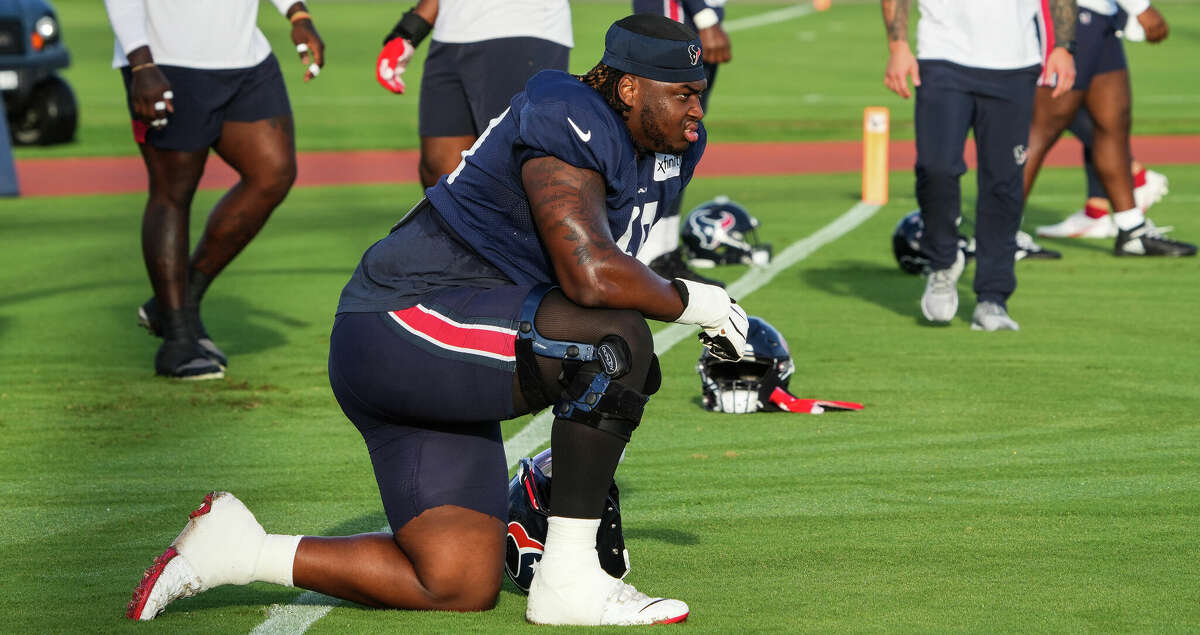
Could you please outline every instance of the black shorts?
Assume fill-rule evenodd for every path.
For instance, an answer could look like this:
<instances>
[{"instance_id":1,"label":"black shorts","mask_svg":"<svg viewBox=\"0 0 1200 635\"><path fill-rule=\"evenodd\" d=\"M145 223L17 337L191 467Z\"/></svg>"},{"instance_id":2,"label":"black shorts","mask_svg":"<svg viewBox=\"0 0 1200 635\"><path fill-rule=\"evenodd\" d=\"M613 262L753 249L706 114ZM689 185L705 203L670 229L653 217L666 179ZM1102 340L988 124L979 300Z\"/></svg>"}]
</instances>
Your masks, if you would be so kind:
<instances>
[{"instance_id":1,"label":"black shorts","mask_svg":"<svg viewBox=\"0 0 1200 635\"><path fill-rule=\"evenodd\" d=\"M419 133L421 137L478 136L488 127L490 120L507 109L512 96L523 90L527 81L539 71L549 69L567 71L570 48L551 41L532 37L512 37L462 44L431 42L424 66L419 99Z\"/></svg>"},{"instance_id":2,"label":"black shorts","mask_svg":"<svg viewBox=\"0 0 1200 635\"><path fill-rule=\"evenodd\" d=\"M336 317L330 340L329 375L335 398L366 441L389 524L396 531L428 508L453 504L503 519L507 517L507 469L499 421L514 416L516 322L530 286L512 285L493 289L451 288L429 295L421 303L408 309L379 313L341 313Z\"/></svg>"},{"instance_id":3,"label":"black shorts","mask_svg":"<svg viewBox=\"0 0 1200 635\"><path fill-rule=\"evenodd\" d=\"M158 66L171 84L174 112L170 114L168 125L160 129L151 128L136 118L129 95L131 72L128 66L121 68L126 90L127 106L133 120L135 141L166 150L195 151L210 148L220 137L223 123L227 121L250 122L291 114L290 103L276 56L272 54L254 67L235 69L201 69L164 65Z\"/></svg>"},{"instance_id":4,"label":"black shorts","mask_svg":"<svg viewBox=\"0 0 1200 635\"><path fill-rule=\"evenodd\" d=\"M1073 90L1086 90L1096 75L1128 68L1121 40L1116 34L1119 27L1115 16L1107 16L1085 9L1080 9L1076 31L1076 53L1074 57L1076 66L1076 77Z\"/></svg>"}]
</instances>

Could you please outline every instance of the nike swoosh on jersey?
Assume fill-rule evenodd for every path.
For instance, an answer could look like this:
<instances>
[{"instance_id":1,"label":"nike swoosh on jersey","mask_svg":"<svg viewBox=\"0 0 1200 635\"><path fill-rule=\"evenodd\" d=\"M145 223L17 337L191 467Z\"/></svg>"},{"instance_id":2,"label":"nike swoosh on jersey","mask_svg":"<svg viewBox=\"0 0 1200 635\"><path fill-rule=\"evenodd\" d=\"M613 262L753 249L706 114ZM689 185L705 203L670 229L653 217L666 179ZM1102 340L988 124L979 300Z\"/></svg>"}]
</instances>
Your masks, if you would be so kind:
<instances>
[{"instance_id":1,"label":"nike swoosh on jersey","mask_svg":"<svg viewBox=\"0 0 1200 635\"><path fill-rule=\"evenodd\" d=\"M589 129L586 133L580 129L576 123L569 117L567 117L568 122L573 129L577 135L584 143L588 143L592 135L591 131Z\"/></svg>"}]
</instances>

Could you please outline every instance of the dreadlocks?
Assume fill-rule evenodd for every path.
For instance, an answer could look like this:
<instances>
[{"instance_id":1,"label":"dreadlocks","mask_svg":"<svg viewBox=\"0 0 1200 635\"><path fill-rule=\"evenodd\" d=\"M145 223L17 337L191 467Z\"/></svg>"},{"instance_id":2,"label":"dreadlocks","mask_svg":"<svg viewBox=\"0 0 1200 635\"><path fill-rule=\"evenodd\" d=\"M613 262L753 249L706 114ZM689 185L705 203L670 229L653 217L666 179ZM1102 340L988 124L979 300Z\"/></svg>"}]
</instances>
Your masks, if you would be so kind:
<instances>
[{"instance_id":1,"label":"dreadlocks","mask_svg":"<svg viewBox=\"0 0 1200 635\"><path fill-rule=\"evenodd\" d=\"M620 115L622 119L627 120L631 107L620 99L618 92L618 85L620 80L626 73L601 63L599 63L582 76L576 76L579 80L597 91L605 100L610 107Z\"/></svg>"}]
</instances>

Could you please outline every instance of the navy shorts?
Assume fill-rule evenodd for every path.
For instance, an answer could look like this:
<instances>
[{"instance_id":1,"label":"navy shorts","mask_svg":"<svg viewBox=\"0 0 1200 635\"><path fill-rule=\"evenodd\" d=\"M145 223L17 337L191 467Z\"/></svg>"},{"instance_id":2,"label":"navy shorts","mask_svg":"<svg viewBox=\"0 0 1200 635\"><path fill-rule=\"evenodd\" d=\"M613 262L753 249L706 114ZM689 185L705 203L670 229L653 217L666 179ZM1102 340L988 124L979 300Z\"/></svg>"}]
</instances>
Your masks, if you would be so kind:
<instances>
[{"instance_id":1,"label":"navy shorts","mask_svg":"<svg viewBox=\"0 0 1200 635\"><path fill-rule=\"evenodd\" d=\"M201 69L164 65L158 66L171 84L174 112L170 114L168 125L161 129L150 128L135 117L129 93L131 74L129 66L121 69L126 88L127 106L132 117L135 140L161 149L183 151L196 151L208 149L220 138L224 121L252 122L291 114L290 103L277 58L272 54L254 67L235 69Z\"/></svg>"},{"instance_id":2,"label":"navy shorts","mask_svg":"<svg viewBox=\"0 0 1200 635\"><path fill-rule=\"evenodd\" d=\"M419 96L419 133L421 137L478 136L488 127L490 120L508 108L512 96L523 90L528 80L539 71L549 69L567 71L570 48L551 41L532 37L513 37L461 44L432 41L425 61Z\"/></svg>"},{"instance_id":3,"label":"navy shorts","mask_svg":"<svg viewBox=\"0 0 1200 635\"><path fill-rule=\"evenodd\" d=\"M507 518L507 469L499 421L514 416L513 394L516 389L515 326L530 285L512 285L493 289L451 288L432 293L414 307L384 313L341 313L335 319L330 342L329 375L335 398L366 441L388 522L395 531L426 510L443 505L457 505L502 519Z\"/></svg>"},{"instance_id":4,"label":"navy shorts","mask_svg":"<svg viewBox=\"0 0 1200 635\"><path fill-rule=\"evenodd\" d=\"M1080 8L1076 31L1076 47L1075 62L1077 72L1073 90L1087 90L1096 75L1128 68L1121 40L1116 34L1119 27L1116 16L1107 16Z\"/></svg>"}]
</instances>

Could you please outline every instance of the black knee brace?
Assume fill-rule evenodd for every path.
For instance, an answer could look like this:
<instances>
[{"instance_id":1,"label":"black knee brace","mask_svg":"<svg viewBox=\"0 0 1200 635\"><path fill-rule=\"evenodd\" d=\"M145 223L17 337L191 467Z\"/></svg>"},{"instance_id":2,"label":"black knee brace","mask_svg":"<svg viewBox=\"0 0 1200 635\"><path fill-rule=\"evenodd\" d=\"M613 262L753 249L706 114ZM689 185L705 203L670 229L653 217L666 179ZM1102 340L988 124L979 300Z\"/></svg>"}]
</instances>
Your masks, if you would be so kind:
<instances>
[{"instance_id":1,"label":"black knee brace","mask_svg":"<svg viewBox=\"0 0 1200 635\"><path fill-rule=\"evenodd\" d=\"M520 387L529 406L535 410L554 402L555 417L585 424L615 435L627 441L640 422L647 396L616 381L631 370L632 354L626 341L617 335L607 335L594 345L546 338L540 335L534 325L534 317L543 297L555 287L539 284L524 301L518 326L517 361ZM562 360L563 370L560 380L562 386L557 394L541 381L534 355ZM658 389L662 376L655 356L644 388L651 394Z\"/></svg>"}]
</instances>

